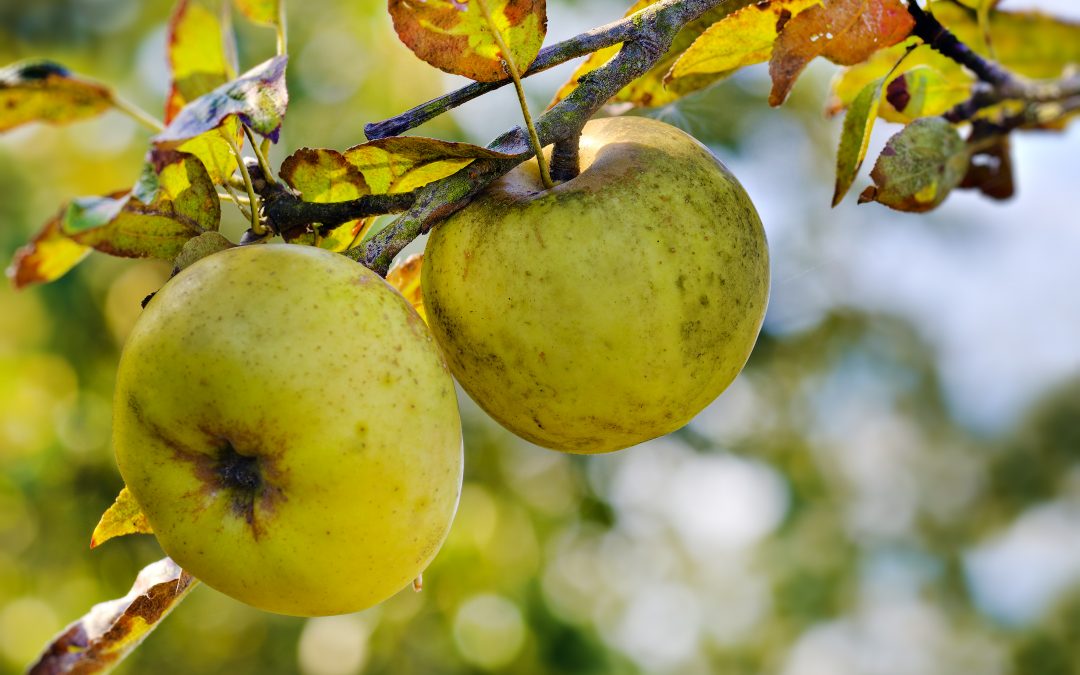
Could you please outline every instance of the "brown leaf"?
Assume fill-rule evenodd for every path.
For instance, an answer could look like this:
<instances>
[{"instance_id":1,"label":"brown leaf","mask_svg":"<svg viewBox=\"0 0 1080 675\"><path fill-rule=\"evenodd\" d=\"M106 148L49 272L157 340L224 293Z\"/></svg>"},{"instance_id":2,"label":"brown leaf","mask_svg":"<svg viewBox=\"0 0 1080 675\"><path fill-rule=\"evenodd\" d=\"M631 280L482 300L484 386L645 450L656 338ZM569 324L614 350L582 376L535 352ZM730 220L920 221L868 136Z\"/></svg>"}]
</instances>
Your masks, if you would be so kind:
<instances>
[{"instance_id":1,"label":"brown leaf","mask_svg":"<svg viewBox=\"0 0 1080 675\"><path fill-rule=\"evenodd\" d=\"M145 515L126 486L121 491L114 502L103 514L92 534L90 545L92 549L113 538L129 534L152 534L152 529Z\"/></svg>"},{"instance_id":2,"label":"brown leaf","mask_svg":"<svg viewBox=\"0 0 1080 675\"><path fill-rule=\"evenodd\" d=\"M783 103L795 81L809 62L818 56L823 56L838 64L853 65L865 60L878 50L897 44L908 36L913 26L913 20L900 0L824 0L823 4L802 12L786 24L775 45L770 63L770 74L774 84L769 98L770 105L777 106Z\"/></svg>"},{"instance_id":3,"label":"brown leaf","mask_svg":"<svg viewBox=\"0 0 1080 675\"><path fill-rule=\"evenodd\" d=\"M998 200L1007 200L1015 195L1015 186L1010 141L1008 136L1002 136L991 146L974 154L967 171L959 187L965 189L977 189L986 196Z\"/></svg>"},{"instance_id":4,"label":"brown leaf","mask_svg":"<svg viewBox=\"0 0 1080 675\"><path fill-rule=\"evenodd\" d=\"M169 557L146 566L139 574L130 592L122 598L95 605L85 616L71 624L55 637L36 662L28 671L28 675L86 675L105 672L111 669L139 645L198 583L196 579L176 565Z\"/></svg>"}]
</instances>

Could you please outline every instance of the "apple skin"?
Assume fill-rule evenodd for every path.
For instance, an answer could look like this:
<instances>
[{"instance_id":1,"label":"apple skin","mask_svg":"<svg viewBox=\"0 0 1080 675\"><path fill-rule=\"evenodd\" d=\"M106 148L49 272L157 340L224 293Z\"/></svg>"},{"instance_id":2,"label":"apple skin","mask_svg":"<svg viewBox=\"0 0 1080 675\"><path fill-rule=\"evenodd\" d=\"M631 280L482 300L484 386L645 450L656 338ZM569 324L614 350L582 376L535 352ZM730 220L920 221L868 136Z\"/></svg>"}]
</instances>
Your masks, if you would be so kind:
<instances>
[{"instance_id":1,"label":"apple skin","mask_svg":"<svg viewBox=\"0 0 1080 675\"><path fill-rule=\"evenodd\" d=\"M768 249L762 225L748 195L730 172L701 143L674 127L645 118L621 117L589 121L581 138L581 175L545 192L533 161L521 165L433 230L426 249L421 281L428 322L460 384L487 413L515 434L541 446L574 453L599 453L621 449L678 429L716 398L739 373L756 343L769 295Z\"/></svg>"},{"instance_id":2,"label":"apple skin","mask_svg":"<svg viewBox=\"0 0 1080 675\"><path fill-rule=\"evenodd\" d=\"M235 248L204 258L168 282L149 302L128 340L119 363L114 405L114 448L121 473L168 556L209 586L257 608L284 614L311 616L354 612L384 600L411 582L431 562L449 530L460 492L463 463L460 421L452 378L426 326L401 295L371 271L334 253L297 245L255 245Z\"/></svg>"}]
</instances>

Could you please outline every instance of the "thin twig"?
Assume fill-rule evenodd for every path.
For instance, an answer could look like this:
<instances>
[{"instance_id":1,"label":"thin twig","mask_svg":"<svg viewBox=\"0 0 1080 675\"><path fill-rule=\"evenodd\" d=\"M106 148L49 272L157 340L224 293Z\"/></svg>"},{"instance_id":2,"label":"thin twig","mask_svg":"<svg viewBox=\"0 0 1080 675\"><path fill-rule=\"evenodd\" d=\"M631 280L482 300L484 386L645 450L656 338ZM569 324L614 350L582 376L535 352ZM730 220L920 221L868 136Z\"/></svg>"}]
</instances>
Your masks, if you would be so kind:
<instances>
[{"instance_id":1,"label":"thin twig","mask_svg":"<svg viewBox=\"0 0 1080 675\"><path fill-rule=\"evenodd\" d=\"M135 104L114 93L111 97L111 102L116 109L124 113L133 119L156 132L160 132L164 130L164 124L158 119Z\"/></svg>"}]
</instances>

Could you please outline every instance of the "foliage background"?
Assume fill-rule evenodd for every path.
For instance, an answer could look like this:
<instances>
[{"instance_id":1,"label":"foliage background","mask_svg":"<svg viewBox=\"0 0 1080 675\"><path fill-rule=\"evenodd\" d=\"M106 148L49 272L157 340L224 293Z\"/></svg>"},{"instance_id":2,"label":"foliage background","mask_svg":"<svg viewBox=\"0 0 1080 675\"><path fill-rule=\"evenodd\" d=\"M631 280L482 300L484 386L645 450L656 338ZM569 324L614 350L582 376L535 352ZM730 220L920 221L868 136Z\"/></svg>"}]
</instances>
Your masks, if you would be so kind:
<instances>
[{"instance_id":1,"label":"foliage background","mask_svg":"<svg viewBox=\"0 0 1080 675\"><path fill-rule=\"evenodd\" d=\"M1007 673L1031 675L1080 673L1080 304L1080 225L1075 194L1080 168L1080 132L1023 136L1016 142L1020 196L1003 206L959 193L929 216L902 215L851 200L828 210L839 122L820 115L831 66L817 64L781 110L767 109L768 79L760 66L653 114L687 129L711 146L741 178L760 209L773 248L773 296L764 334L743 377L684 431L611 457L575 458L528 446L489 421L465 398L467 481L451 538L426 576L423 594L405 591L380 607L351 616L304 620L259 613L204 587L195 592L121 669L133 673L781 673L788 675ZM20 672L52 634L96 602L124 594L138 569L162 555L151 537L131 537L88 551L89 532L121 486L109 445L111 388L118 352L144 298L168 273L160 263L113 260L96 254L59 282L20 293L0 288L0 672ZM463 82L428 69L395 40L382 1L308 0L290 6L290 109L276 161L300 145L345 148L362 140L362 123L390 116ZM165 0L0 0L0 62L45 55L106 81L150 111L163 106ZM5 260L66 198L129 186L140 168L146 131L111 113L67 128L26 127L0 138L0 253ZM430 123L418 133L481 143L519 121L512 93L505 89ZM549 42L615 19L622 2L551 2ZM272 33L240 24L240 54L245 68L272 53ZM527 81L536 106L543 106L572 65ZM1080 19L1071 0L1005 0L1006 9L1032 6ZM242 230L238 214L226 207L228 233ZM878 147L893 130L880 123L873 142Z\"/></svg>"}]
</instances>

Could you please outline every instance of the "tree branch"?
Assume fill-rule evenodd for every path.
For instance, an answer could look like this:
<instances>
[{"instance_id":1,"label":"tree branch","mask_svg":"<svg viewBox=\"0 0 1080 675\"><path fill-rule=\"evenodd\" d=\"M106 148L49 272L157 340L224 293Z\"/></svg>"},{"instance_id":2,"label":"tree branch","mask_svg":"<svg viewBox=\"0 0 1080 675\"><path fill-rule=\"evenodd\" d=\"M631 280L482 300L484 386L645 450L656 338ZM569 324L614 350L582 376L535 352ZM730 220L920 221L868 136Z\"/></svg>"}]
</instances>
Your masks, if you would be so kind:
<instances>
[{"instance_id":1,"label":"tree branch","mask_svg":"<svg viewBox=\"0 0 1080 675\"><path fill-rule=\"evenodd\" d=\"M962 42L932 15L921 8L915 0L908 0L908 10L915 22L912 33L933 49L970 70L981 82L975 88L971 97L945 113L944 117L952 123L957 123L972 119L979 111L1007 100L1021 101L1034 104L1060 102L1080 95L1080 75L1047 82L1037 82L1028 80L1011 72L1003 66L978 54Z\"/></svg>"},{"instance_id":2,"label":"tree branch","mask_svg":"<svg viewBox=\"0 0 1080 675\"><path fill-rule=\"evenodd\" d=\"M583 76L576 89L535 122L542 147L572 137L608 100L636 78L644 74L665 54L681 28L707 11L723 4L749 5L753 0L664 0L608 27L619 34L623 47L615 57L604 66ZM407 244L462 207L476 194L489 184L532 156L532 152L524 132L519 127L499 137L487 147L515 156L509 159L478 159L452 176L418 188L414 205L392 224L372 238L366 245L352 249L345 253L384 276L393 259ZM606 46L592 31L589 40L601 46Z\"/></svg>"}]
</instances>

